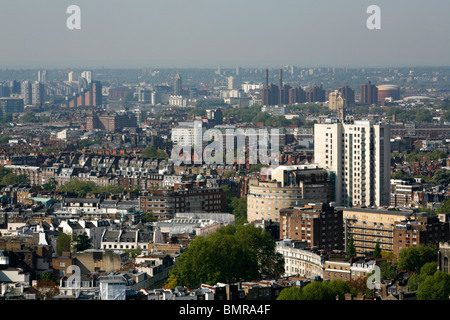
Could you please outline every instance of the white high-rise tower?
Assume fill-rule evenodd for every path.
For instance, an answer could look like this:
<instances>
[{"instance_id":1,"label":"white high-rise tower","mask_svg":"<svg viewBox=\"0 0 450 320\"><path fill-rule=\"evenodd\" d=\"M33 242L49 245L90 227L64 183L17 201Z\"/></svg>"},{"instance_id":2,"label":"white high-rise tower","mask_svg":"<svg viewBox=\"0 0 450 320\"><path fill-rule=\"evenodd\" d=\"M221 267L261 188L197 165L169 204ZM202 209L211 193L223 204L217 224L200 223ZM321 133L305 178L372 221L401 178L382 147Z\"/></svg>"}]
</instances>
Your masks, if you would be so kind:
<instances>
[{"instance_id":1,"label":"white high-rise tower","mask_svg":"<svg viewBox=\"0 0 450 320\"><path fill-rule=\"evenodd\" d=\"M337 206L388 206L390 202L390 125L364 120L351 123L339 122L334 123L316 124L314 128L314 162L321 166L329 169L334 177L335 181L335 200Z\"/></svg>"}]
</instances>

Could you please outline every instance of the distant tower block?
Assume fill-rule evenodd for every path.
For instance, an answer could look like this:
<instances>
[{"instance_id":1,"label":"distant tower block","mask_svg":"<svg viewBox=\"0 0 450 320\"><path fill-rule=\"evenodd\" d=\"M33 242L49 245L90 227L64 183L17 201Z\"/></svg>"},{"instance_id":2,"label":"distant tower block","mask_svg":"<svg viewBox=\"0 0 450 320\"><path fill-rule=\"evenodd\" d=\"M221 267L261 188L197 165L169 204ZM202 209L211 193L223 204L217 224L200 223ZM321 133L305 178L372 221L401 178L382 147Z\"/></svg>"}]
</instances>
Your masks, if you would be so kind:
<instances>
[{"instance_id":1,"label":"distant tower block","mask_svg":"<svg viewBox=\"0 0 450 320\"><path fill-rule=\"evenodd\" d=\"M265 69L265 86L268 87L269 82L268 77L269 77L268 73L268 69Z\"/></svg>"},{"instance_id":2,"label":"distant tower block","mask_svg":"<svg viewBox=\"0 0 450 320\"><path fill-rule=\"evenodd\" d=\"M174 95L177 96L181 96L182 94L182 81L180 75L177 73L175 77L174 86Z\"/></svg>"},{"instance_id":3,"label":"distant tower block","mask_svg":"<svg viewBox=\"0 0 450 320\"><path fill-rule=\"evenodd\" d=\"M279 86L280 88L283 86L283 82L282 75L283 77L282 73L282 69L279 69Z\"/></svg>"}]
</instances>

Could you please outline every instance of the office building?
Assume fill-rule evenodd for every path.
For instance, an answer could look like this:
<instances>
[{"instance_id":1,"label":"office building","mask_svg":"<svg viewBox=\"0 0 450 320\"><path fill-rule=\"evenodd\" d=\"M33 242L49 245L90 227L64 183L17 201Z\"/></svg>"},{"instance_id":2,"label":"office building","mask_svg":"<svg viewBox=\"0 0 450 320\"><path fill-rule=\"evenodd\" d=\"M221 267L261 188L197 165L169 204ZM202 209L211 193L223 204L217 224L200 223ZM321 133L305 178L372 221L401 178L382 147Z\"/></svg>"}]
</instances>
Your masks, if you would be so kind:
<instances>
[{"instance_id":1,"label":"office building","mask_svg":"<svg viewBox=\"0 0 450 320\"><path fill-rule=\"evenodd\" d=\"M32 92L32 105L42 105L44 101L44 85L42 82L36 81L31 84Z\"/></svg>"},{"instance_id":2,"label":"office building","mask_svg":"<svg viewBox=\"0 0 450 320\"><path fill-rule=\"evenodd\" d=\"M214 120L215 124L217 125L221 125L223 122L223 116L221 107L216 109L207 109L206 112L206 119L210 120Z\"/></svg>"},{"instance_id":3,"label":"office building","mask_svg":"<svg viewBox=\"0 0 450 320\"><path fill-rule=\"evenodd\" d=\"M376 86L371 83L371 81L369 81L369 82L360 86L360 104L362 104L369 105L378 103L378 90Z\"/></svg>"},{"instance_id":4,"label":"office building","mask_svg":"<svg viewBox=\"0 0 450 320\"><path fill-rule=\"evenodd\" d=\"M182 81L181 76L177 73L174 79L174 96L182 96L183 91L182 88Z\"/></svg>"},{"instance_id":5,"label":"office building","mask_svg":"<svg viewBox=\"0 0 450 320\"><path fill-rule=\"evenodd\" d=\"M38 80L36 81L43 83L43 84L47 82L47 70L39 70L38 73Z\"/></svg>"},{"instance_id":6,"label":"office building","mask_svg":"<svg viewBox=\"0 0 450 320\"><path fill-rule=\"evenodd\" d=\"M204 122L179 122L178 127L172 128L171 138L173 145L184 146L193 146L196 142L200 146L206 146L208 142L203 141L203 134L206 130L206 126Z\"/></svg>"},{"instance_id":7,"label":"office building","mask_svg":"<svg viewBox=\"0 0 450 320\"><path fill-rule=\"evenodd\" d=\"M81 78L84 78L87 82L89 84L91 83L93 79L92 76L92 71L83 71L81 74Z\"/></svg>"},{"instance_id":8,"label":"office building","mask_svg":"<svg viewBox=\"0 0 450 320\"><path fill-rule=\"evenodd\" d=\"M352 90L348 85L341 87L337 90L341 93L344 100L344 107L347 108L355 103L355 94L353 88Z\"/></svg>"},{"instance_id":9,"label":"office building","mask_svg":"<svg viewBox=\"0 0 450 320\"><path fill-rule=\"evenodd\" d=\"M19 98L0 98L0 116L6 115L7 114L11 114L20 112L24 112L24 104L23 99Z\"/></svg>"},{"instance_id":10,"label":"office building","mask_svg":"<svg viewBox=\"0 0 450 320\"><path fill-rule=\"evenodd\" d=\"M318 165L331 171L336 187L335 201L338 206L388 206L390 201L390 125L366 120L351 123L339 122L334 123L316 124L314 128L314 160Z\"/></svg>"},{"instance_id":11,"label":"office building","mask_svg":"<svg viewBox=\"0 0 450 320\"><path fill-rule=\"evenodd\" d=\"M23 99L24 105L32 105L32 86L30 81L23 81L21 85L21 94Z\"/></svg>"},{"instance_id":12,"label":"office building","mask_svg":"<svg viewBox=\"0 0 450 320\"><path fill-rule=\"evenodd\" d=\"M227 86L228 90L232 90L236 89L236 82L235 77L231 76L230 75L227 79Z\"/></svg>"},{"instance_id":13,"label":"office building","mask_svg":"<svg viewBox=\"0 0 450 320\"><path fill-rule=\"evenodd\" d=\"M318 85L308 89L306 92L306 102L312 103L319 102L325 102L326 98L326 92L323 88L322 85Z\"/></svg>"},{"instance_id":14,"label":"office building","mask_svg":"<svg viewBox=\"0 0 450 320\"><path fill-rule=\"evenodd\" d=\"M289 104L303 103L306 102L306 93L302 87L300 86L292 88L289 89Z\"/></svg>"}]
</instances>

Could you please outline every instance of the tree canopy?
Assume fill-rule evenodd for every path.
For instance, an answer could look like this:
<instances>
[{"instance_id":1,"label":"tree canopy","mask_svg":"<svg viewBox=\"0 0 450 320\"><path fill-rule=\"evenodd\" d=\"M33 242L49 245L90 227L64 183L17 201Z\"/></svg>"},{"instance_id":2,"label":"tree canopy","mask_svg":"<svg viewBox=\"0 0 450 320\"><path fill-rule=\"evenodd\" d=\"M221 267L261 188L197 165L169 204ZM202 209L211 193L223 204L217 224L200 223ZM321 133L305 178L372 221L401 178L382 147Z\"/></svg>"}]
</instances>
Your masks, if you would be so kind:
<instances>
[{"instance_id":1,"label":"tree canopy","mask_svg":"<svg viewBox=\"0 0 450 320\"><path fill-rule=\"evenodd\" d=\"M77 252L78 251L83 251L88 249L92 247L92 241L86 233L82 233L84 234L77 235L73 235L72 241L74 242L74 246Z\"/></svg>"},{"instance_id":2,"label":"tree canopy","mask_svg":"<svg viewBox=\"0 0 450 320\"><path fill-rule=\"evenodd\" d=\"M442 168L434 172L432 180L433 184L438 185L443 185L445 186L449 184L450 182L450 170Z\"/></svg>"},{"instance_id":3,"label":"tree canopy","mask_svg":"<svg viewBox=\"0 0 450 320\"><path fill-rule=\"evenodd\" d=\"M231 283L239 281L245 281L276 278L284 274L284 257L275 251L275 243L271 238L269 233L262 229L250 224L241 226L228 225L207 236L199 236L195 238L177 260L177 264L172 273L177 280L178 285L187 286L197 286L203 283L214 284L218 282Z\"/></svg>"},{"instance_id":4,"label":"tree canopy","mask_svg":"<svg viewBox=\"0 0 450 320\"><path fill-rule=\"evenodd\" d=\"M69 252L71 251L72 237L68 234L62 232L58 235L57 239L56 248L56 252L57 256L61 256L63 252Z\"/></svg>"},{"instance_id":5,"label":"tree canopy","mask_svg":"<svg viewBox=\"0 0 450 320\"><path fill-rule=\"evenodd\" d=\"M312 282L301 288L296 286L285 288L281 291L279 296L278 296L277 300L335 300L338 295L340 300L344 299L346 293L351 293L351 288L348 283L342 280L333 280L331 281L316 281Z\"/></svg>"},{"instance_id":6,"label":"tree canopy","mask_svg":"<svg viewBox=\"0 0 450 320\"><path fill-rule=\"evenodd\" d=\"M144 158L163 159L168 159L169 157L167 153L163 151L150 146L142 150L142 157Z\"/></svg>"},{"instance_id":7,"label":"tree canopy","mask_svg":"<svg viewBox=\"0 0 450 320\"><path fill-rule=\"evenodd\" d=\"M404 248L400 251L399 256L398 265L398 269L402 270L415 271L419 271L425 264L429 262L433 262L437 261L437 253L434 247L424 245L420 245L416 246L412 246L407 248Z\"/></svg>"},{"instance_id":8,"label":"tree canopy","mask_svg":"<svg viewBox=\"0 0 450 320\"><path fill-rule=\"evenodd\" d=\"M441 271L437 271L432 275L427 277L418 285L417 292L417 300L448 300L450 295L450 275Z\"/></svg>"},{"instance_id":9,"label":"tree canopy","mask_svg":"<svg viewBox=\"0 0 450 320\"><path fill-rule=\"evenodd\" d=\"M350 235L349 241L348 243L347 254L347 258L355 257L356 255L356 246L355 248L354 242L353 235Z\"/></svg>"},{"instance_id":10,"label":"tree canopy","mask_svg":"<svg viewBox=\"0 0 450 320\"><path fill-rule=\"evenodd\" d=\"M122 193L124 189L123 187L111 184L107 186L97 186L94 182L90 181L82 181L78 179L72 179L65 184L58 187L57 190L65 192L70 192L77 193L79 197L84 198L87 194L102 193L108 193L115 194Z\"/></svg>"}]
</instances>

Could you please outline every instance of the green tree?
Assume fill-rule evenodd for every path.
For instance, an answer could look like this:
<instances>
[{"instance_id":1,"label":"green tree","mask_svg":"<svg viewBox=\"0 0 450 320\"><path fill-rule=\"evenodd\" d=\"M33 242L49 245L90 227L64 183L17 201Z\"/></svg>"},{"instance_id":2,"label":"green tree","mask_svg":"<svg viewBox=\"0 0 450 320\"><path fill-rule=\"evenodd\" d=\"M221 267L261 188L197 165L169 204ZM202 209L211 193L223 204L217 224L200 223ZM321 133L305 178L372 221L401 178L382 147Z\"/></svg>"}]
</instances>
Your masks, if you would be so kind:
<instances>
[{"instance_id":1,"label":"green tree","mask_svg":"<svg viewBox=\"0 0 450 320\"><path fill-rule=\"evenodd\" d=\"M40 279L43 281L48 283L49 282L56 282L55 278L52 272L44 271L46 272L44 272L40 275Z\"/></svg>"},{"instance_id":2,"label":"green tree","mask_svg":"<svg viewBox=\"0 0 450 320\"><path fill-rule=\"evenodd\" d=\"M58 234L56 245L56 252L57 256L61 256L63 252L69 252L71 251L72 241L72 237L68 234L62 232Z\"/></svg>"},{"instance_id":3,"label":"green tree","mask_svg":"<svg viewBox=\"0 0 450 320\"><path fill-rule=\"evenodd\" d=\"M279 296L278 296L277 300L336 300L336 296L343 300L345 298L345 294L351 292L351 288L347 282L340 280L333 280L331 281L314 281L301 288L295 287L286 288L281 291Z\"/></svg>"},{"instance_id":4,"label":"green tree","mask_svg":"<svg viewBox=\"0 0 450 320\"><path fill-rule=\"evenodd\" d=\"M354 244L354 242L353 235L351 234L348 242L347 253L347 258L355 257L356 255L356 248Z\"/></svg>"},{"instance_id":5,"label":"green tree","mask_svg":"<svg viewBox=\"0 0 450 320\"><path fill-rule=\"evenodd\" d=\"M424 245L419 245L417 246L413 246L406 248L404 248L400 251L399 256L398 265L398 269L403 270L414 271L418 272L425 264L429 262L433 262L437 261L437 253L436 249L430 246Z\"/></svg>"},{"instance_id":6,"label":"green tree","mask_svg":"<svg viewBox=\"0 0 450 320\"><path fill-rule=\"evenodd\" d=\"M379 263L380 272L380 276L382 280L391 280L395 278L396 276L396 270L394 266L388 262L386 261Z\"/></svg>"},{"instance_id":7,"label":"green tree","mask_svg":"<svg viewBox=\"0 0 450 320\"><path fill-rule=\"evenodd\" d=\"M10 113L6 113L8 114L4 114L0 119L0 123L1 123L5 124L13 121L13 115Z\"/></svg>"},{"instance_id":8,"label":"green tree","mask_svg":"<svg viewBox=\"0 0 450 320\"><path fill-rule=\"evenodd\" d=\"M247 223L247 198L245 197L240 197L240 198L233 196L229 187L224 187L226 202L226 212L234 215L235 217L235 224L242 224Z\"/></svg>"},{"instance_id":9,"label":"green tree","mask_svg":"<svg viewBox=\"0 0 450 320\"><path fill-rule=\"evenodd\" d=\"M136 248L134 249L130 249L125 251L126 254L128 258L129 259L133 260L142 253L142 249L140 248Z\"/></svg>"},{"instance_id":10,"label":"green tree","mask_svg":"<svg viewBox=\"0 0 450 320\"><path fill-rule=\"evenodd\" d=\"M247 198L245 197L236 198L238 197L232 197L230 202L228 203L227 204L227 212L230 211L235 217L235 223L238 224L242 224L247 223Z\"/></svg>"},{"instance_id":11,"label":"green tree","mask_svg":"<svg viewBox=\"0 0 450 320\"><path fill-rule=\"evenodd\" d=\"M57 187L57 183L56 179L52 177L52 178L49 179L49 181L42 185L43 189L47 191L55 191Z\"/></svg>"},{"instance_id":12,"label":"green tree","mask_svg":"<svg viewBox=\"0 0 450 320\"><path fill-rule=\"evenodd\" d=\"M410 291L417 291L419 286L427 277L432 276L437 272L437 262L430 262L423 265L419 273L412 274L411 276L408 280L408 286Z\"/></svg>"},{"instance_id":13,"label":"green tree","mask_svg":"<svg viewBox=\"0 0 450 320\"><path fill-rule=\"evenodd\" d=\"M171 274L167 280L164 286L168 288L175 288L177 285L178 280L176 276L173 274Z\"/></svg>"},{"instance_id":14,"label":"green tree","mask_svg":"<svg viewBox=\"0 0 450 320\"><path fill-rule=\"evenodd\" d=\"M157 219L152 212L147 212L142 218L142 220L144 223L157 221Z\"/></svg>"},{"instance_id":15,"label":"green tree","mask_svg":"<svg viewBox=\"0 0 450 320\"><path fill-rule=\"evenodd\" d=\"M450 170L442 168L434 172L432 180L433 184L438 185L443 185L445 186L449 184L450 182Z\"/></svg>"},{"instance_id":16,"label":"green tree","mask_svg":"<svg viewBox=\"0 0 450 320\"><path fill-rule=\"evenodd\" d=\"M401 171L398 171L396 172L391 175L391 179L403 179L408 178L407 174L406 174Z\"/></svg>"},{"instance_id":17,"label":"green tree","mask_svg":"<svg viewBox=\"0 0 450 320\"><path fill-rule=\"evenodd\" d=\"M303 300L302 295L302 289L301 288L296 286L291 286L293 287L289 287L282 289L282 290L277 298L277 300Z\"/></svg>"},{"instance_id":18,"label":"green tree","mask_svg":"<svg viewBox=\"0 0 450 320\"><path fill-rule=\"evenodd\" d=\"M169 157L166 152L162 151L150 146L144 149L143 149L141 154L143 158L166 159L170 158Z\"/></svg>"},{"instance_id":19,"label":"green tree","mask_svg":"<svg viewBox=\"0 0 450 320\"><path fill-rule=\"evenodd\" d=\"M419 285L417 289L417 300L448 300L450 295L450 275L441 271L437 271L431 276L427 276Z\"/></svg>"},{"instance_id":20,"label":"green tree","mask_svg":"<svg viewBox=\"0 0 450 320\"><path fill-rule=\"evenodd\" d=\"M425 156L427 160L432 160L447 159L448 155L447 152L440 150L435 150L429 154Z\"/></svg>"},{"instance_id":21,"label":"green tree","mask_svg":"<svg viewBox=\"0 0 450 320\"><path fill-rule=\"evenodd\" d=\"M433 121L433 117L431 113L428 109L419 109L416 114L415 119L415 121L420 122L431 122Z\"/></svg>"},{"instance_id":22,"label":"green tree","mask_svg":"<svg viewBox=\"0 0 450 320\"><path fill-rule=\"evenodd\" d=\"M21 119L22 123L35 123L39 122L38 118L37 118L35 113L31 111L28 111L23 115Z\"/></svg>"},{"instance_id":23,"label":"green tree","mask_svg":"<svg viewBox=\"0 0 450 320\"><path fill-rule=\"evenodd\" d=\"M83 251L92 247L92 239L85 233L84 233L74 237L73 242L75 243L74 248L75 246L76 251Z\"/></svg>"},{"instance_id":24,"label":"green tree","mask_svg":"<svg viewBox=\"0 0 450 320\"><path fill-rule=\"evenodd\" d=\"M242 281L256 280L279 277L284 271L284 258L275 251L275 242L270 238L270 234L262 229L251 224L242 226L228 225L207 236L199 236L195 238L177 260L177 264L171 273L177 278L178 285L187 286L197 286L203 283L214 284L218 282L231 283Z\"/></svg>"},{"instance_id":25,"label":"green tree","mask_svg":"<svg viewBox=\"0 0 450 320\"><path fill-rule=\"evenodd\" d=\"M256 123L257 122L262 122L264 123L271 117L270 114L269 114L265 112L259 112L253 117L252 122Z\"/></svg>"},{"instance_id":26,"label":"green tree","mask_svg":"<svg viewBox=\"0 0 450 320\"><path fill-rule=\"evenodd\" d=\"M437 213L450 213L450 199L442 202L436 210Z\"/></svg>"},{"instance_id":27,"label":"green tree","mask_svg":"<svg viewBox=\"0 0 450 320\"><path fill-rule=\"evenodd\" d=\"M11 172L11 173L6 174L2 179L0 183L0 184L5 185L12 185L16 184L21 185L27 185L29 184L29 180L27 175L23 174L19 175L16 174Z\"/></svg>"},{"instance_id":28,"label":"green tree","mask_svg":"<svg viewBox=\"0 0 450 320\"><path fill-rule=\"evenodd\" d=\"M67 192L72 192L77 193L79 197L84 198L87 194L91 194L95 189L96 188L96 184L94 182L90 181L82 181L78 179L73 179L71 180L65 184L58 187L59 192L60 191Z\"/></svg>"},{"instance_id":29,"label":"green tree","mask_svg":"<svg viewBox=\"0 0 450 320\"><path fill-rule=\"evenodd\" d=\"M429 276L434 275L434 274L437 270L437 265L438 265L437 261L432 261L434 262L429 262L424 264L421 268L420 271L420 275L425 276Z\"/></svg>"},{"instance_id":30,"label":"green tree","mask_svg":"<svg viewBox=\"0 0 450 320\"><path fill-rule=\"evenodd\" d=\"M381 254L381 250L380 246L379 241L377 241L375 246L373 254L373 258L378 259L379 259L383 256Z\"/></svg>"},{"instance_id":31,"label":"green tree","mask_svg":"<svg viewBox=\"0 0 450 320\"><path fill-rule=\"evenodd\" d=\"M106 186L97 186L93 188L91 192L94 193L117 194L123 193L124 187L118 185L110 184Z\"/></svg>"},{"instance_id":32,"label":"green tree","mask_svg":"<svg viewBox=\"0 0 450 320\"><path fill-rule=\"evenodd\" d=\"M444 112L440 119L440 120L442 123L446 122L450 122L450 110L448 110Z\"/></svg>"}]
</instances>

